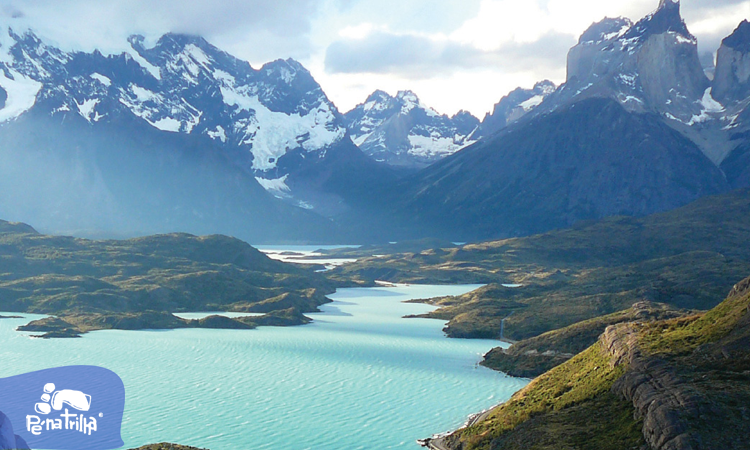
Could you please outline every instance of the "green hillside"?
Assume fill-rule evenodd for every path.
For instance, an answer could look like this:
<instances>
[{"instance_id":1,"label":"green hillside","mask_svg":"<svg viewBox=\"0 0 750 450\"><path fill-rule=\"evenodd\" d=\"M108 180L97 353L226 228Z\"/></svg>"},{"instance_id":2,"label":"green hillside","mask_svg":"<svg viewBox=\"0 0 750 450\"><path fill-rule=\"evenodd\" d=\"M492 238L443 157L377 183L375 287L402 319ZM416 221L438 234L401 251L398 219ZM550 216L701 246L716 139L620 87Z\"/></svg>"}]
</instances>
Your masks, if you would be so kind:
<instances>
[{"instance_id":1,"label":"green hillside","mask_svg":"<svg viewBox=\"0 0 750 450\"><path fill-rule=\"evenodd\" d=\"M687 448L732 449L746 448L750 419L747 406L750 402L750 277L734 287L726 300L707 313L651 323L632 322L609 327L594 345L565 363L540 376L502 405L496 408L481 421L446 438L444 443L448 448L465 450L478 449L636 449L647 443L652 448Z\"/></svg>"}]
</instances>

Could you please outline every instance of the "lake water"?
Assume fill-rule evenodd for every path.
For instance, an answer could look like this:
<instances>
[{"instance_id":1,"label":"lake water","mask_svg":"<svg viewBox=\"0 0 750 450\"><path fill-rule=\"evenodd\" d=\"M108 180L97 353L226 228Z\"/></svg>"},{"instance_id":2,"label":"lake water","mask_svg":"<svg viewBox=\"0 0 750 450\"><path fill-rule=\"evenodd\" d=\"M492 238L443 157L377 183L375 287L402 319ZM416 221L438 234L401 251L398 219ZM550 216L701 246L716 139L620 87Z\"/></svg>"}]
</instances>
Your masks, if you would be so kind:
<instances>
[{"instance_id":1,"label":"lake water","mask_svg":"<svg viewBox=\"0 0 750 450\"><path fill-rule=\"evenodd\" d=\"M361 246L353 245L329 245L325 246L303 245L289 245L285 246L273 245L257 245L256 248L272 259L288 263L305 264L316 264L325 266L325 270L320 271L330 270L336 267L347 263L356 262L357 258L325 258L316 250L330 250L344 248L358 248Z\"/></svg>"},{"instance_id":2,"label":"lake water","mask_svg":"<svg viewBox=\"0 0 750 450\"><path fill-rule=\"evenodd\" d=\"M35 340L13 328L39 316L25 315L26 319L0 319L0 377L5 377L46 368L79 364L99 365L117 372L126 386L126 408L122 434L127 448L167 441L216 450L257 449L341 449L418 449L414 440L459 427L469 415L499 403L528 383L476 365L483 353L500 344L496 341L446 339L441 330L444 322L427 319L402 319L403 315L425 313L433 308L426 305L401 303L407 299L463 294L478 286L401 286L363 289L342 289L330 297L336 301L321 308L324 312L310 315L316 320L310 325L287 328L265 327L253 330L98 331L79 339L57 340Z\"/></svg>"}]
</instances>

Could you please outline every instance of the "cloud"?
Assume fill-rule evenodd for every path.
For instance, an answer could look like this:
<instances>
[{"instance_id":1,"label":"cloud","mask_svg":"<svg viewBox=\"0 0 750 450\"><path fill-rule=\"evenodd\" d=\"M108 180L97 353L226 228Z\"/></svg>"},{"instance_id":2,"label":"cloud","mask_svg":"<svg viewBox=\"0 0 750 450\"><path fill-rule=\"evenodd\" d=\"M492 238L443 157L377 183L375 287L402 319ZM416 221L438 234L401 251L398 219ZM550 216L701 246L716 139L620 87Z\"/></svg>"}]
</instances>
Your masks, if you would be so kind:
<instances>
[{"instance_id":1,"label":"cloud","mask_svg":"<svg viewBox=\"0 0 750 450\"><path fill-rule=\"evenodd\" d=\"M349 73L394 74L409 78L423 79L441 76L463 70L488 69L503 71L521 71L550 69L565 63L565 58L570 47L576 43L572 36L558 33L548 33L543 35L536 41L524 43L511 42L492 50L483 50L472 45L441 38L433 38L429 36L391 33L386 31L375 31L360 39L342 39L331 44L326 51L325 68L328 73Z\"/></svg>"},{"instance_id":2,"label":"cloud","mask_svg":"<svg viewBox=\"0 0 750 450\"><path fill-rule=\"evenodd\" d=\"M22 20L38 32L64 47L88 51L98 48L102 50L117 49L130 34L141 34L154 38L168 32L174 32L201 35L218 45L240 51L246 57L274 59L281 56L305 56L311 51L309 33L319 5L316 0L161 0L157 2L148 0L73 0L69 1L49 0L0 0L6 22L8 18L7 10L25 16Z\"/></svg>"}]
</instances>

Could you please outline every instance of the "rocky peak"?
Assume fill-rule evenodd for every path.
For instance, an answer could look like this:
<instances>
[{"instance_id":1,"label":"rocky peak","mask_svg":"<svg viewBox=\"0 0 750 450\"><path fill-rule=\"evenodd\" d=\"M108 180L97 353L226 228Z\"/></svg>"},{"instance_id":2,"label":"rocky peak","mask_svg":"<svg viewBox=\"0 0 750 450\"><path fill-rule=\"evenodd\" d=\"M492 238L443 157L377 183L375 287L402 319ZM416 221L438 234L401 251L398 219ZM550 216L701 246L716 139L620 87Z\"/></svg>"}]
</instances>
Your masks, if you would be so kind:
<instances>
[{"instance_id":1,"label":"rocky peak","mask_svg":"<svg viewBox=\"0 0 750 450\"><path fill-rule=\"evenodd\" d=\"M377 90L370 94L366 99L365 103L374 102L384 103L389 101L393 99L387 92L381 90Z\"/></svg>"},{"instance_id":2,"label":"rocky peak","mask_svg":"<svg viewBox=\"0 0 750 450\"><path fill-rule=\"evenodd\" d=\"M743 20L730 36L726 37L722 42L722 45L737 51L745 53L750 52L750 22Z\"/></svg>"},{"instance_id":3,"label":"rocky peak","mask_svg":"<svg viewBox=\"0 0 750 450\"><path fill-rule=\"evenodd\" d=\"M627 19L606 19L591 26L583 35L578 45L572 48L568 55L568 75L566 84L549 107L556 108L564 104L592 97L609 97L615 99L629 111L642 112L656 112L686 124L694 123L693 117L702 119L706 104L703 100L710 85L698 56L696 39L689 32L680 14L679 1L662 0L656 10L630 27Z\"/></svg>"},{"instance_id":4,"label":"rocky peak","mask_svg":"<svg viewBox=\"0 0 750 450\"><path fill-rule=\"evenodd\" d=\"M550 95L556 91L557 87L552 81L544 80L535 84L532 89L517 88L504 97L495 105L492 113L486 115L482 123L480 132L481 136L487 136L518 120L536 108Z\"/></svg>"},{"instance_id":5,"label":"rocky peak","mask_svg":"<svg viewBox=\"0 0 750 450\"><path fill-rule=\"evenodd\" d=\"M680 5L679 0L661 0L659 6L656 11L650 14L635 24L624 36L625 39L641 38L645 39L652 35L657 35L669 32L674 32L686 37L694 38L689 32L685 23L680 14Z\"/></svg>"},{"instance_id":6,"label":"rocky peak","mask_svg":"<svg viewBox=\"0 0 750 450\"><path fill-rule=\"evenodd\" d=\"M287 84L291 84L297 76L299 74L303 76L310 76L310 72L294 59L289 58L287 59L280 59L267 63L262 67L261 71L265 71L268 76L279 76L281 80Z\"/></svg>"},{"instance_id":7,"label":"rocky peak","mask_svg":"<svg viewBox=\"0 0 750 450\"><path fill-rule=\"evenodd\" d=\"M621 36L626 31L631 28L633 24L631 20L627 18L622 17L618 18L605 18L601 21L593 24L580 36L578 43L581 44L593 44L612 39L612 38Z\"/></svg>"},{"instance_id":8,"label":"rocky peak","mask_svg":"<svg viewBox=\"0 0 750 450\"><path fill-rule=\"evenodd\" d=\"M749 21L743 21L732 34L723 40L717 54L713 91L714 98L720 101L729 103L741 101L750 96L750 25Z\"/></svg>"},{"instance_id":9,"label":"rocky peak","mask_svg":"<svg viewBox=\"0 0 750 450\"><path fill-rule=\"evenodd\" d=\"M280 59L263 65L259 72L255 84L260 100L272 111L294 114L306 115L315 109L322 108L337 124L339 119L339 112L333 104L327 97L320 86L309 71L297 61L292 59Z\"/></svg>"}]
</instances>

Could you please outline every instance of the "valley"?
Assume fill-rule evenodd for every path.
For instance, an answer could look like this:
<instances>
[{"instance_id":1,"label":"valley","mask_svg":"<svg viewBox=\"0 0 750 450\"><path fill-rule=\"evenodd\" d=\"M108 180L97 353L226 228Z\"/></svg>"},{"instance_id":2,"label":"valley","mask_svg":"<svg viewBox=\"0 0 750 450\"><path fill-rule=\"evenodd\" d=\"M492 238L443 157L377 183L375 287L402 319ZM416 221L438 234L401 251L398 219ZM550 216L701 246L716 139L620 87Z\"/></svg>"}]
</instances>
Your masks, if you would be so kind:
<instances>
[{"instance_id":1,"label":"valley","mask_svg":"<svg viewBox=\"0 0 750 450\"><path fill-rule=\"evenodd\" d=\"M333 5L267 6L315 18L265 30L265 6L235 36L218 32L235 19L204 28L180 22L155 28L132 21L91 45L59 43L48 34L57 24L30 26L35 11L0 10L0 344L1 376L8 377L46 367L92 364L118 372L129 392L121 434L126 447L141 450L263 448L372 448L645 450L744 449L750 418L750 140L750 21L720 14L749 2L718 6L663 0L641 18L599 17L586 29L543 16L541 37L495 35L523 14L476 3L477 15L438 32L440 21L419 25L408 15L392 27L368 21L390 7L374 6L359 25ZM492 85L522 78L484 116L456 107L448 115L429 105L467 90L457 73L494 73L493 81L469 88L486 99ZM0 450L9 450L34 437L21 431L17 438L0 414ZM737 26L731 33L710 21L708 11ZM282 40L284 59L264 59ZM483 19L498 18L478 44ZM419 17L448 6L433 4L422 7ZM346 4L352 14L367 2ZM426 90L419 96L406 81Z\"/></svg>"}]
</instances>

